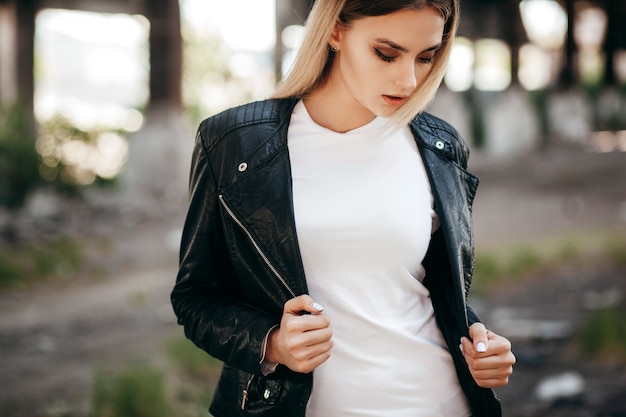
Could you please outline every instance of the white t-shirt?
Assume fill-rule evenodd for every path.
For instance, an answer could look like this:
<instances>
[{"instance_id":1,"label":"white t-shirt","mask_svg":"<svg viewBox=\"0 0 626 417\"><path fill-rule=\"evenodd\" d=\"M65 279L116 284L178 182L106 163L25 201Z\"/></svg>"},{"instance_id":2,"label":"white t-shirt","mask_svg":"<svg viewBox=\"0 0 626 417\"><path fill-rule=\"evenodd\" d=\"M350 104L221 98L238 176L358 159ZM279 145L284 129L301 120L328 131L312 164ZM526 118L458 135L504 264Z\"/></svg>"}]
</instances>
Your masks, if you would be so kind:
<instances>
[{"instance_id":1,"label":"white t-shirt","mask_svg":"<svg viewBox=\"0 0 626 417\"><path fill-rule=\"evenodd\" d=\"M322 305L330 319L334 345L330 359L314 371L313 391L307 407L307 417L466 417L472 414L460 386L451 357L436 323L429 292L421 283L426 273L421 263L426 253L436 218L429 182L414 139L408 127L386 136L386 119L377 118L366 125L346 133L337 133L315 124L301 100L294 109L288 134L288 145L291 159L296 227L310 294L314 300Z\"/></svg>"}]
</instances>

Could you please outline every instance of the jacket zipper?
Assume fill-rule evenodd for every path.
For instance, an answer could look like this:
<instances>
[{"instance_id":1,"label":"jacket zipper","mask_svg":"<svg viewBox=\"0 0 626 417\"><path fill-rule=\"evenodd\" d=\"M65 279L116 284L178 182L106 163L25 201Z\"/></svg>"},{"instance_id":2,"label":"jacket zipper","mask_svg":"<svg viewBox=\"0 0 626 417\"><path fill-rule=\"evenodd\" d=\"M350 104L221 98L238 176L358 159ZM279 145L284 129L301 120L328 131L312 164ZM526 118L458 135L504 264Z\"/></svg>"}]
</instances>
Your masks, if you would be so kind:
<instances>
[{"instance_id":1,"label":"jacket zipper","mask_svg":"<svg viewBox=\"0 0 626 417\"><path fill-rule=\"evenodd\" d=\"M243 389L242 394L241 410L243 411L245 410L246 402L247 404L249 394L248 393L253 380L255 376L253 373L249 379L245 388Z\"/></svg>"},{"instance_id":2,"label":"jacket zipper","mask_svg":"<svg viewBox=\"0 0 626 417\"><path fill-rule=\"evenodd\" d=\"M220 194L219 197L220 202L229 215L232 219L244 232L246 234L253 245L257 252L274 275L284 286L295 299L296 296L295 292L289 287L286 281L272 264L254 239L252 235L242 222L238 219L234 213L230 208L226 202L223 195Z\"/></svg>"}]
</instances>

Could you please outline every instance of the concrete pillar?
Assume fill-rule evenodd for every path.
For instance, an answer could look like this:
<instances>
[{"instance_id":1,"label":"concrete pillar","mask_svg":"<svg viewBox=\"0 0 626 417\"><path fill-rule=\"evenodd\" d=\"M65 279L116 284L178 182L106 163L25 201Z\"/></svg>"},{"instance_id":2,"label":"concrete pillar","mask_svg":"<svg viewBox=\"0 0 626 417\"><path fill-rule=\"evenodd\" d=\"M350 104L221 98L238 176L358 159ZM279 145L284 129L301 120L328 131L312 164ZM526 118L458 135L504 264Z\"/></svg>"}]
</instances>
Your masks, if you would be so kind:
<instances>
[{"instance_id":1,"label":"concrete pillar","mask_svg":"<svg viewBox=\"0 0 626 417\"><path fill-rule=\"evenodd\" d=\"M34 46L35 18L37 10L36 0L20 0L16 2L17 28L17 45L18 49L17 60L17 97L20 104L28 114L33 114L34 86Z\"/></svg>"},{"instance_id":2,"label":"concrete pillar","mask_svg":"<svg viewBox=\"0 0 626 417\"><path fill-rule=\"evenodd\" d=\"M34 89L33 69L34 65L34 41L35 19L37 5L35 0L15 0L13 1L0 1L0 104L13 104L18 102L28 114L32 114L33 107Z\"/></svg>"},{"instance_id":3,"label":"concrete pillar","mask_svg":"<svg viewBox=\"0 0 626 417\"><path fill-rule=\"evenodd\" d=\"M510 159L527 154L537 149L541 138L541 133L539 119L526 91L520 85L515 85L504 91L495 93L485 93L491 97L484 107L485 135L485 149L489 155L505 159Z\"/></svg>"},{"instance_id":4,"label":"concrete pillar","mask_svg":"<svg viewBox=\"0 0 626 417\"><path fill-rule=\"evenodd\" d=\"M625 16L621 13L624 8L623 4L618 4L618 1L609 1L606 7L606 11L608 20L608 24L606 36L603 48L605 55L605 63L604 84L607 86L616 86L617 83L617 79L615 71L615 55L619 47L620 37L624 30L624 20Z\"/></svg>"},{"instance_id":5,"label":"concrete pillar","mask_svg":"<svg viewBox=\"0 0 626 417\"><path fill-rule=\"evenodd\" d=\"M549 97L547 106L548 112L548 121L550 138L566 143L581 144L587 140L593 127L593 109L588 99L576 89L572 88L554 91Z\"/></svg>"},{"instance_id":6,"label":"concrete pillar","mask_svg":"<svg viewBox=\"0 0 626 417\"><path fill-rule=\"evenodd\" d=\"M575 0L565 0L565 6L567 15L568 23L564 52L562 69L559 78L559 88L566 90L573 86L577 77L576 76L576 46L574 38L575 14L575 8L574 6Z\"/></svg>"},{"instance_id":7,"label":"concrete pillar","mask_svg":"<svg viewBox=\"0 0 626 417\"><path fill-rule=\"evenodd\" d=\"M150 105L160 106L164 104L170 107L181 107L182 52L182 40L180 22L180 10L178 0L152 0L146 2L146 14L151 24L150 37Z\"/></svg>"},{"instance_id":8,"label":"concrete pillar","mask_svg":"<svg viewBox=\"0 0 626 417\"><path fill-rule=\"evenodd\" d=\"M149 217L155 217L178 211L180 204L186 201L189 166L194 138L194 128L187 123L182 107L181 87L182 73L182 38L180 28L180 14L178 0L154 0L145 3L146 15L150 22L150 99L143 129L129 137L129 155L124 176L125 189L124 196L124 203L132 212Z\"/></svg>"},{"instance_id":9,"label":"concrete pillar","mask_svg":"<svg viewBox=\"0 0 626 417\"><path fill-rule=\"evenodd\" d=\"M18 97L17 84L17 12L14 2L5 4L0 3L0 106L10 105L16 102Z\"/></svg>"}]
</instances>

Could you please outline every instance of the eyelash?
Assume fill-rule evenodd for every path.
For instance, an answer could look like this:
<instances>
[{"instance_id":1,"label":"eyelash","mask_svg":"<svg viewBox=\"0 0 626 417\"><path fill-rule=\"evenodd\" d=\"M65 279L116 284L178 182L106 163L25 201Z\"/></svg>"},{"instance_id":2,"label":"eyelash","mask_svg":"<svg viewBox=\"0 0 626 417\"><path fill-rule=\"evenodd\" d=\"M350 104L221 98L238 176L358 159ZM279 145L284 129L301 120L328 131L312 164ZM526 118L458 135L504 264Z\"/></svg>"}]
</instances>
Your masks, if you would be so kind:
<instances>
[{"instance_id":1,"label":"eyelash","mask_svg":"<svg viewBox=\"0 0 626 417\"><path fill-rule=\"evenodd\" d=\"M379 49L375 48L374 49L374 50L376 54L379 58L385 62L392 62L394 61L396 57L389 56L382 53Z\"/></svg>"},{"instance_id":2,"label":"eyelash","mask_svg":"<svg viewBox=\"0 0 626 417\"><path fill-rule=\"evenodd\" d=\"M375 48L374 47L375 54L382 60L389 63L395 61L396 57L386 55L382 53L379 49ZM418 61L420 61L420 63L427 64L432 64L434 59L434 57L430 57L428 58L418 58Z\"/></svg>"}]
</instances>

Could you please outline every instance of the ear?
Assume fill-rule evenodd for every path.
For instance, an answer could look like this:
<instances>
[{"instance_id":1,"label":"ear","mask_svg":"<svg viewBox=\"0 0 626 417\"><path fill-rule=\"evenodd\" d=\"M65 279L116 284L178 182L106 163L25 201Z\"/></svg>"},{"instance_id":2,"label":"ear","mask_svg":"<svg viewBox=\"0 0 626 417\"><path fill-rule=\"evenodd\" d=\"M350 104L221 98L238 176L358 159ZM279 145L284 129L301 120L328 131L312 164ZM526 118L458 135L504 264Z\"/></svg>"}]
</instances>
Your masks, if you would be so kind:
<instances>
[{"instance_id":1,"label":"ear","mask_svg":"<svg viewBox=\"0 0 626 417\"><path fill-rule=\"evenodd\" d=\"M335 47L338 51L340 48L343 31L343 27L342 23L338 20L335 24L329 40L329 45Z\"/></svg>"}]
</instances>

